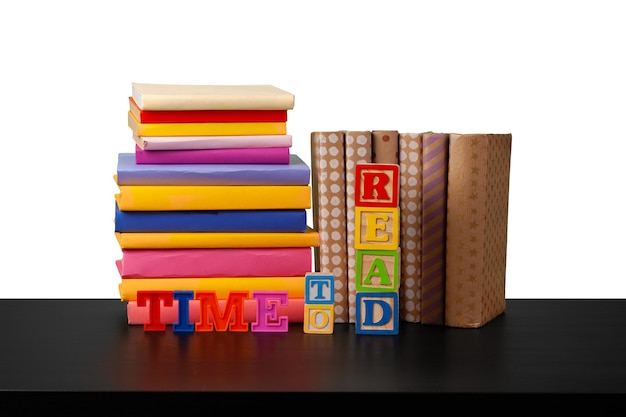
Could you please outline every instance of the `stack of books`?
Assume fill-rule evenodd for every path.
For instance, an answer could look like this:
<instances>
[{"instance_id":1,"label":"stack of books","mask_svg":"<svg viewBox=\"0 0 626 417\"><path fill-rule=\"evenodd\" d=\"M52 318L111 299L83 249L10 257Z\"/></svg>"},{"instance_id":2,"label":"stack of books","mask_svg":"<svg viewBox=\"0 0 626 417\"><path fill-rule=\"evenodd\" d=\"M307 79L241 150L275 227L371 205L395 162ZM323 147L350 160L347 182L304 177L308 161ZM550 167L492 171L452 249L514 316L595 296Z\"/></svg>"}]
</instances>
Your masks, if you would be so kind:
<instances>
[{"instance_id":1,"label":"stack of books","mask_svg":"<svg viewBox=\"0 0 626 417\"><path fill-rule=\"evenodd\" d=\"M294 107L294 95L270 85L171 85L134 83L129 101L128 123L136 145L135 153L119 153L116 179L120 191L115 196L115 234L122 250L122 258L116 262L121 278L119 289L121 300L127 302L128 324L143 324L146 329L163 330L167 324L184 326L190 331L211 330L213 319L219 330L227 330L231 308L243 305L243 317L236 318L241 323L255 323L261 297L276 293L286 299L277 305L278 316L287 317L290 322L302 322L304 313L305 275L313 270L313 249L320 245L319 232L307 226L306 210L311 208L310 168L298 155L291 153L291 138L286 129L287 111ZM219 305L220 310L209 312L208 303ZM189 317L181 321L181 312Z\"/></svg>"}]
</instances>

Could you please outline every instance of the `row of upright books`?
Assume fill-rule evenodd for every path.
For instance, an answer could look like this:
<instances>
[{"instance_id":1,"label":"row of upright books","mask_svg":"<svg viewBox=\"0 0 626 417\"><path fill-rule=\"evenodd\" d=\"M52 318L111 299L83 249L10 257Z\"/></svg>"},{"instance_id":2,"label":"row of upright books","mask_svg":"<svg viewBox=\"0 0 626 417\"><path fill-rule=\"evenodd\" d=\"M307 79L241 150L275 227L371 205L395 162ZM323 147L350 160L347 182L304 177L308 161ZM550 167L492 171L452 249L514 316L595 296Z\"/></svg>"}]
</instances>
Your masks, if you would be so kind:
<instances>
[{"instance_id":1,"label":"row of upright books","mask_svg":"<svg viewBox=\"0 0 626 417\"><path fill-rule=\"evenodd\" d=\"M505 289L509 180L512 134L459 134L432 132L404 133L393 130L343 131L316 131L311 133L311 157L314 227L322 237L320 244L315 250L315 267L318 271L332 273L335 278L334 312L336 322L355 323L356 317L355 180L355 170L358 163L399 164L399 234L399 320L408 322L457 327L480 327L505 311Z\"/></svg>"},{"instance_id":2,"label":"row of upright books","mask_svg":"<svg viewBox=\"0 0 626 417\"><path fill-rule=\"evenodd\" d=\"M135 153L119 153L116 180L119 190L115 197L115 232L123 257L116 262L121 278L119 290L121 300L127 303L128 322L161 331L164 325L177 324L184 331L206 330L214 326L233 326L228 317L233 303L242 303L243 315L234 331L248 328L242 324L256 322L259 304L253 294L281 292L287 295L288 303L277 303L277 315L288 317L289 322L303 322L305 277L313 269L313 249L320 244L319 233L307 225L307 209L311 208L310 166L292 151L292 138L286 130L287 112L294 107L294 95L270 85L214 86L190 86L134 83L129 101L128 122L135 145ZM213 319L204 316L206 309L200 306L212 296L225 314L213 309ZM181 300L187 307L185 320L181 320Z\"/></svg>"}]
</instances>

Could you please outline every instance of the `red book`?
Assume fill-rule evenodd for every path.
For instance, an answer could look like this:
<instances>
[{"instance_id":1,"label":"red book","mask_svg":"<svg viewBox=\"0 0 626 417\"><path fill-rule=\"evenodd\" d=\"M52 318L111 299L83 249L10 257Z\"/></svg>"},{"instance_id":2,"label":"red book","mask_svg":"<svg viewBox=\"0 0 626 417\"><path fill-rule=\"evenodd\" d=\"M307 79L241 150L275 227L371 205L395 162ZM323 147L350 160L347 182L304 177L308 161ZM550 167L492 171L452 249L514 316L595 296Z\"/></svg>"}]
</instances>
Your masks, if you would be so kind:
<instances>
[{"instance_id":1,"label":"red book","mask_svg":"<svg viewBox=\"0 0 626 417\"><path fill-rule=\"evenodd\" d=\"M178 110L161 110L157 111L153 110L143 110L136 104L132 97L129 97L130 111L140 123L184 123L237 122L287 122L287 110Z\"/></svg>"}]
</instances>

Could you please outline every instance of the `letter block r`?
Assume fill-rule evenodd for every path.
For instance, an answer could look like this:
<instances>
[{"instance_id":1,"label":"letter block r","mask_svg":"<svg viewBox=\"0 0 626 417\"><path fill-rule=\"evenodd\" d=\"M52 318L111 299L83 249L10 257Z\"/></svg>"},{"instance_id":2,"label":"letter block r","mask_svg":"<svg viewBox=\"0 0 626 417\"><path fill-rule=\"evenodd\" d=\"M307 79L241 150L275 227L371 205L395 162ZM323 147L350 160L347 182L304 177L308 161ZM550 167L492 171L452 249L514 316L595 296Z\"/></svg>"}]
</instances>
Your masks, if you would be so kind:
<instances>
[{"instance_id":1,"label":"letter block r","mask_svg":"<svg viewBox=\"0 0 626 417\"><path fill-rule=\"evenodd\" d=\"M399 165L395 164L367 163L360 163L355 165L355 206L386 207L397 207L399 199Z\"/></svg>"}]
</instances>

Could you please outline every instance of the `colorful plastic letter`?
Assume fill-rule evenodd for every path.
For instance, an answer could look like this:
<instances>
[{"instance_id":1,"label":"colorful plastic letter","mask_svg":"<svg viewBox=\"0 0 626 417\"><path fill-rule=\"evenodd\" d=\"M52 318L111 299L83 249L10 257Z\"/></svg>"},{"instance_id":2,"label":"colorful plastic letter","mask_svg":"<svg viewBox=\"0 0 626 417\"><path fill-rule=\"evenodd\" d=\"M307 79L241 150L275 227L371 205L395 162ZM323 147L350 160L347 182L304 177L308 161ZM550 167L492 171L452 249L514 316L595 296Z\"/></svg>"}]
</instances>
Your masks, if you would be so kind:
<instances>
[{"instance_id":1,"label":"colorful plastic letter","mask_svg":"<svg viewBox=\"0 0 626 417\"><path fill-rule=\"evenodd\" d=\"M166 324L161 321L161 299L163 302L164 306L169 307L173 306L173 292L168 290L161 291L157 290L150 291L146 290L147 291L137 291L137 305L141 307L145 307L149 300L149 321L144 324L144 331L164 331L166 328Z\"/></svg>"},{"instance_id":2,"label":"colorful plastic letter","mask_svg":"<svg viewBox=\"0 0 626 417\"><path fill-rule=\"evenodd\" d=\"M277 311L278 304L284 306L288 305L288 291L252 291L252 298L257 300L257 312L256 321L251 324L251 332L288 332L288 316L278 316Z\"/></svg>"},{"instance_id":3,"label":"colorful plastic letter","mask_svg":"<svg viewBox=\"0 0 626 417\"><path fill-rule=\"evenodd\" d=\"M200 301L200 320L196 324L196 332L213 331L214 327L218 331L224 331L229 330L235 332L244 332L248 331L248 323L244 321L244 300L248 298L248 291L236 291L230 292L227 301L223 314L221 313L217 297L215 291L196 291L196 299Z\"/></svg>"},{"instance_id":4,"label":"colorful plastic letter","mask_svg":"<svg viewBox=\"0 0 626 417\"><path fill-rule=\"evenodd\" d=\"M173 295L174 299L178 301L178 320L173 323L173 331L177 333L187 333L194 332L195 327L194 323L190 322L189 317L189 301L195 296L193 291L174 290Z\"/></svg>"}]
</instances>

